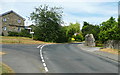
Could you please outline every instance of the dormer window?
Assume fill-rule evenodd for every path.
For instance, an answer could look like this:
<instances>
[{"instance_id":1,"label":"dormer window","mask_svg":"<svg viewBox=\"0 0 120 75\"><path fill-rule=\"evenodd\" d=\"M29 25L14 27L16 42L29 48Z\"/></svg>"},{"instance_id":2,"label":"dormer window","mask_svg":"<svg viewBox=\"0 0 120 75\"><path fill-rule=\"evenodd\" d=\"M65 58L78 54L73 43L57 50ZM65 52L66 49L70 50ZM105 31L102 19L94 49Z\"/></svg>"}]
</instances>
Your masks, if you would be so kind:
<instances>
[{"instance_id":1,"label":"dormer window","mask_svg":"<svg viewBox=\"0 0 120 75\"><path fill-rule=\"evenodd\" d=\"M22 20L18 19L18 23L21 23L21 21Z\"/></svg>"},{"instance_id":2,"label":"dormer window","mask_svg":"<svg viewBox=\"0 0 120 75\"><path fill-rule=\"evenodd\" d=\"M5 18L3 18L3 21L6 22L8 20Z\"/></svg>"}]
</instances>

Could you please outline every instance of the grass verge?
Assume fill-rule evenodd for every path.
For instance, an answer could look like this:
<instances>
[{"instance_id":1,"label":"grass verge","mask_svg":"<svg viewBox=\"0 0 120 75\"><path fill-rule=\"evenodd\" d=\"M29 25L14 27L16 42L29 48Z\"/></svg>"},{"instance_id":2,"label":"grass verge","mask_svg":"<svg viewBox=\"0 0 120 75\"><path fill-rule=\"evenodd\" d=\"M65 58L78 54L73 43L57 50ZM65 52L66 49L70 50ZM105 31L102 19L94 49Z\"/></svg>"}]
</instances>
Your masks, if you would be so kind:
<instances>
[{"instance_id":1,"label":"grass verge","mask_svg":"<svg viewBox=\"0 0 120 75\"><path fill-rule=\"evenodd\" d=\"M102 49L99 50L102 51L114 54L120 54L120 50L116 49L106 48Z\"/></svg>"},{"instance_id":2,"label":"grass verge","mask_svg":"<svg viewBox=\"0 0 120 75\"><path fill-rule=\"evenodd\" d=\"M10 73L14 73L14 71L8 66L2 63L0 63L0 75L8 75Z\"/></svg>"},{"instance_id":3,"label":"grass verge","mask_svg":"<svg viewBox=\"0 0 120 75\"><path fill-rule=\"evenodd\" d=\"M1 40L2 39L0 43L1 44L54 44L52 43L46 42L33 40L31 38L25 37L16 37L4 36L0 36Z\"/></svg>"}]
</instances>

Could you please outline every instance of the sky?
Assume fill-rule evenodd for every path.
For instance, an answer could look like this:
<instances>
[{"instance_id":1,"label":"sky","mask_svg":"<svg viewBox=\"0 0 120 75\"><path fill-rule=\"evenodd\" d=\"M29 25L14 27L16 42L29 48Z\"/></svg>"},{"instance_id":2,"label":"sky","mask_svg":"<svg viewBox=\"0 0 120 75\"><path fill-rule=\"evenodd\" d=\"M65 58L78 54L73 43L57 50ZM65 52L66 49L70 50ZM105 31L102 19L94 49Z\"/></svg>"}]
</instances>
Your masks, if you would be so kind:
<instances>
[{"instance_id":1,"label":"sky","mask_svg":"<svg viewBox=\"0 0 120 75\"><path fill-rule=\"evenodd\" d=\"M69 25L70 21L72 23L79 22L81 24L81 28L83 25L83 21L86 21L90 23L91 24L98 25L104 21L108 20L112 15L117 21L118 13L118 0L70 0L72 1L68 0L0 0L0 14L4 13L11 10L15 11L17 13L26 19L25 24L27 26L33 23L31 22L33 21L28 20L28 17L31 15L29 14L35 10L34 8L40 6L38 5L42 5L46 4L50 6L51 7L57 6L58 7L62 7L63 9L63 18L62 18L65 23L65 24L62 25Z\"/></svg>"}]
</instances>

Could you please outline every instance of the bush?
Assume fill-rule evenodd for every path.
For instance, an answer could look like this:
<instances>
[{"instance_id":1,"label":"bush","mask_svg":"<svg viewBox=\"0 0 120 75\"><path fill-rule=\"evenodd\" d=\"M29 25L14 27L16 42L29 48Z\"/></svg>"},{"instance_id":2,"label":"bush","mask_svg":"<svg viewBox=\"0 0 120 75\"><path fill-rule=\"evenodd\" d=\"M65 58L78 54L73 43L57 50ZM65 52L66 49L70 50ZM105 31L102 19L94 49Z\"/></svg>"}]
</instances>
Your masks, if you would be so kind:
<instances>
[{"instance_id":1,"label":"bush","mask_svg":"<svg viewBox=\"0 0 120 75\"><path fill-rule=\"evenodd\" d=\"M16 36L27 37L31 37L31 35L28 30L21 30L21 32L16 32L10 31L8 32L8 36Z\"/></svg>"},{"instance_id":2,"label":"bush","mask_svg":"<svg viewBox=\"0 0 120 75\"><path fill-rule=\"evenodd\" d=\"M17 32L9 31L8 34L8 36L19 36L19 33Z\"/></svg>"},{"instance_id":3,"label":"bush","mask_svg":"<svg viewBox=\"0 0 120 75\"><path fill-rule=\"evenodd\" d=\"M31 37L31 35L28 30L21 30L21 32L19 32L19 36L24 37Z\"/></svg>"},{"instance_id":4,"label":"bush","mask_svg":"<svg viewBox=\"0 0 120 75\"><path fill-rule=\"evenodd\" d=\"M76 35L72 36L75 38L75 41L83 41L83 39L84 39L82 34L78 34L75 36Z\"/></svg>"}]
</instances>

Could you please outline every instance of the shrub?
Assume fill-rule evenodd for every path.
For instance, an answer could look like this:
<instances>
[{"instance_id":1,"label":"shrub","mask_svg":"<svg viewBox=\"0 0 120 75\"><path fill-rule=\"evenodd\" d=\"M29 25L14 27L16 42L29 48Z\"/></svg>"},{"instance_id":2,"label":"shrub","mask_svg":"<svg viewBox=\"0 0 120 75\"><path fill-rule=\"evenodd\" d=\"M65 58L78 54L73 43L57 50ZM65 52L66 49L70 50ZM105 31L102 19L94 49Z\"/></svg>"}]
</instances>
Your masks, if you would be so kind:
<instances>
[{"instance_id":1,"label":"shrub","mask_svg":"<svg viewBox=\"0 0 120 75\"><path fill-rule=\"evenodd\" d=\"M21 30L21 32L19 32L19 36L24 37L31 37L31 35L28 30Z\"/></svg>"},{"instance_id":2,"label":"shrub","mask_svg":"<svg viewBox=\"0 0 120 75\"><path fill-rule=\"evenodd\" d=\"M28 30L21 30L21 32L16 32L10 31L8 32L8 36L16 36L27 37L31 37L31 35Z\"/></svg>"},{"instance_id":3,"label":"shrub","mask_svg":"<svg viewBox=\"0 0 120 75\"><path fill-rule=\"evenodd\" d=\"M9 31L8 34L8 36L19 36L19 33L17 32Z\"/></svg>"},{"instance_id":4,"label":"shrub","mask_svg":"<svg viewBox=\"0 0 120 75\"><path fill-rule=\"evenodd\" d=\"M82 34L78 34L75 36L76 35L72 36L75 38L75 41L83 41L83 39L84 39Z\"/></svg>"}]
</instances>

